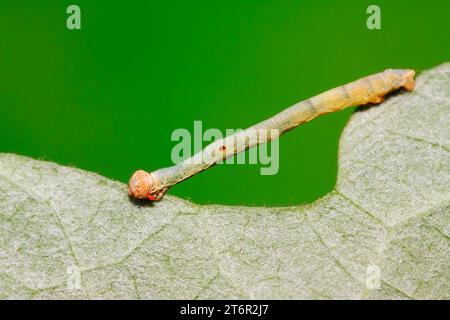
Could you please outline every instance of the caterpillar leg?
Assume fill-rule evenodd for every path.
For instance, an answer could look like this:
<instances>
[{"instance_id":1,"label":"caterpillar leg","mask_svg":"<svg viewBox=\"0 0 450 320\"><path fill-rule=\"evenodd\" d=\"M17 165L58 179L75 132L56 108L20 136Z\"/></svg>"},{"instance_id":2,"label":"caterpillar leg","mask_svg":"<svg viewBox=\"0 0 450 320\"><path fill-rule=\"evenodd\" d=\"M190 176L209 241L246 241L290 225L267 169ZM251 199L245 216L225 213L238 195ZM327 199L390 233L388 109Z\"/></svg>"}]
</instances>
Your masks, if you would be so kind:
<instances>
[{"instance_id":1,"label":"caterpillar leg","mask_svg":"<svg viewBox=\"0 0 450 320\"><path fill-rule=\"evenodd\" d=\"M369 103L378 104L383 102L384 100L384 96L374 96L369 102Z\"/></svg>"}]
</instances>

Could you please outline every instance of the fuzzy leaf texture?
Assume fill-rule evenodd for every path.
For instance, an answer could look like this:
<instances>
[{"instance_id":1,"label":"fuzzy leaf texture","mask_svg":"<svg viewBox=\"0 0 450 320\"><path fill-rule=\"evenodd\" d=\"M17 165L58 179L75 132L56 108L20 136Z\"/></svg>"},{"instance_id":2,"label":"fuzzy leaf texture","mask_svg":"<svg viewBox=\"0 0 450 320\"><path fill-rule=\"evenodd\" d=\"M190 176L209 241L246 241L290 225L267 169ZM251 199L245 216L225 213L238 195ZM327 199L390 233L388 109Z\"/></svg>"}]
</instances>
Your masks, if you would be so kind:
<instances>
[{"instance_id":1,"label":"fuzzy leaf texture","mask_svg":"<svg viewBox=\"0 0 450 320\"><path fill-rule=\"evenodd\" d=\"M418 77L416 91L394 95L381 105L356 112L345 129L340 142L338 178L335 190L312 204L294 207L262 208L228 206L200 206L169 195L154 206L139 206L129 200L125 185L86 171L9 154L0 154L0 298L5 299L192 299L227 298L248 299L450 299L450 62L425 72ZM74 276L79 275L79 286L70 286Z\"/></svg>"}]
</instances>

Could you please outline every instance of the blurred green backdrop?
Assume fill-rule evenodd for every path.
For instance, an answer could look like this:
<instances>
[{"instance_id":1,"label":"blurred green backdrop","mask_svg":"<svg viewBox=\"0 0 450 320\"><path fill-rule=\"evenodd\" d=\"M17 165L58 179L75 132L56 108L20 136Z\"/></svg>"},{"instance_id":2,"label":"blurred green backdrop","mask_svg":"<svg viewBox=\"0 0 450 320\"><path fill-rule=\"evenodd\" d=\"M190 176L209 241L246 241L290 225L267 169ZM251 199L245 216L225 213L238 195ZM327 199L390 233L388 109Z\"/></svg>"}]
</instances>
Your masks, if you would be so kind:
<instances>
[{"instance_id":1,"label":"blurred green backdrop","mask_svg":"<svg viewBox=\"0 0 450 320\"><path fill-rule=\"evenodd\" d=\"M193 129L193 120L203 120L203 128L244 128L266 118L299 101L325 90L390 67L423 70L450 59L450 0L403 1L279 1L254 0L180 1L26 1L0 0L0 152L10 152L71 165L126 182L136 168L150 170L171 165L170 154L175 143L169 139L175 128ZM260 205L290 205L313 201L331 190L336 180L338 141L342 130L354 109L322 117L287 134L280 141L280 172L274 176L260 176L260 165L220 165L173 188L170 193L201 203ZM81 7L82 30L66 29L66 9L72 3ZM371 3L381 6L382 30L368 30L366 9Z\"/></svg>"}]
</instances>

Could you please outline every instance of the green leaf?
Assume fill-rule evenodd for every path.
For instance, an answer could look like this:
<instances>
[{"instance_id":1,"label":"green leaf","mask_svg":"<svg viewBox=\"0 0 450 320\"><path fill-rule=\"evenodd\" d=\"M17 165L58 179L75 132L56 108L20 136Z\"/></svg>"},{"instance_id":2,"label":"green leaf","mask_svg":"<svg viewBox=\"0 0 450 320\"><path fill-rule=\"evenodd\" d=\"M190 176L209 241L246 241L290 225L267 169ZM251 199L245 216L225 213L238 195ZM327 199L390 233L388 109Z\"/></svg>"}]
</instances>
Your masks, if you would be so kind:
<instances>
[{"instance_id":1,"label":"green leaf","mask_svg":"<svg viewBox=\"0 0 450 320\"><path fill-rule=\"evenodd\" d=\"M341 138L338 181L334 191L311 205L281 208L263 208L216 206L199 206L169 195L155 206L134 204L127 196L125 185L85 171L9 154L0 154L0 298L141 298L145 299L186 298L280 298L284 299L315 298L351 299L366 298L450 298L450 63L423 73L418 77L416 91L391 96L384 104L356 112L347 126ZM80 270L80 290L75 281Z\"/></svg>"}]
</instances>

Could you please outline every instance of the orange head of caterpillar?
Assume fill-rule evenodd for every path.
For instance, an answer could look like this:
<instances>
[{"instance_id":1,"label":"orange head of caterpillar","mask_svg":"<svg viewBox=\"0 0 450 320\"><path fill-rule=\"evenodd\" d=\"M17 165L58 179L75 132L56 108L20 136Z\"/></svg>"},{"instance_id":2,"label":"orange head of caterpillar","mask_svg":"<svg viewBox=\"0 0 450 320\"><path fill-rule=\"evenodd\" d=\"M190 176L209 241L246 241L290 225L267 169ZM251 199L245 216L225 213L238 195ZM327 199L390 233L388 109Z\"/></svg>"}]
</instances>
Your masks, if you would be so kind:
<instances>
[{"instance_id":1,"label":"orange head of caterpillar","mask_svg":"<svg viewBox=\"0 0 450 320\"><path fill-rule=\"evenodd\" d=\"M129 182L128 193L131 196L137 199L148 199L152 201L157 201L161 200L163 196L166 189L161 187L161 183L159 179L152 174L142 170L137 170L131 177Z\"/></svg>"}]
</instances>

